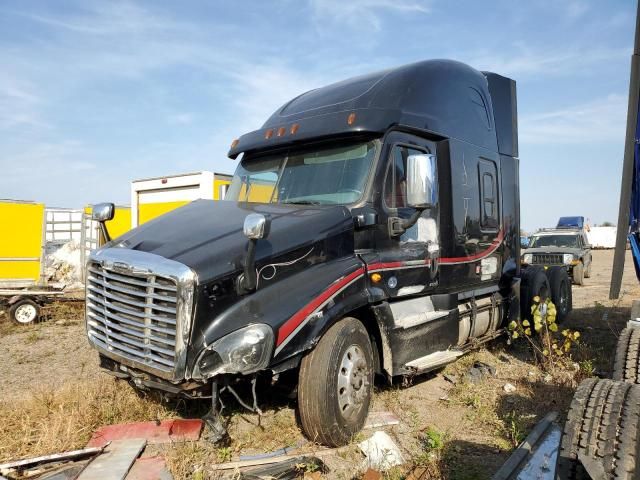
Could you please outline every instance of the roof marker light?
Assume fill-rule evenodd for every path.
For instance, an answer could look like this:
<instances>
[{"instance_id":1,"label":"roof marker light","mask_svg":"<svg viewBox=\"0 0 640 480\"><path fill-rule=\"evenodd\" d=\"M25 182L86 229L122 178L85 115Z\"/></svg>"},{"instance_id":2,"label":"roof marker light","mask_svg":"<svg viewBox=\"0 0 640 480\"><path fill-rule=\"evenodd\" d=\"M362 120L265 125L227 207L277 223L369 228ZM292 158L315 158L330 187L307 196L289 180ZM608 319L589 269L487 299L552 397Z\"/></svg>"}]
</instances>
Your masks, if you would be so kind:
<instances>
[{"instance_id":1,"label":"roof marker light","mask_svg":"<svg viewBox=\"0 0 640 480\"><path fill-rule=\"evenodd\" d=\"M290 134L294 134L298 131L299 127L299 124L295 123L297 124L293 124L290 128Z\"/></svg>"},{"instance_id":2,"label":"roof marker light","mask_svg":"<svg viewBox=\"0 0 640 480\"><path fill-rule=\"evenodd\" d=\"M239 143L239 139L234 139L231 144L231 147L229 148L233 149L237 147Z\"/></svg>"},{"instance_id":3,"label":"roof marker light","mask_svg":"<svg viewBox=\"0 0 640 480\"><path fill-rule=\"evenodd\" d=\"M273 134L273 129L268 129L265 133L265 139L269 139L272 138Z\"/></svg>"},{"instance_id":4,"label":"roof marker light","mask_svg":"<svg viewBox=\"0 0 640 480\"><path fill-rule=\"evenodd\" d=\"M277 132L277 136L280 137L284 136L286 132L286 128L284 127L280 127Z\"/></svg>"},{"instance_id":5,"label":"roof marker light","mask_svg":"<svg viewBox=\"0 0 640 480\"><path fill-rule=\"evenodd\" d=\"M355 112L353 112L349 114L347 120L348 125L353 125L356 119L356 115Z\"/></svg>"}]
</instances>

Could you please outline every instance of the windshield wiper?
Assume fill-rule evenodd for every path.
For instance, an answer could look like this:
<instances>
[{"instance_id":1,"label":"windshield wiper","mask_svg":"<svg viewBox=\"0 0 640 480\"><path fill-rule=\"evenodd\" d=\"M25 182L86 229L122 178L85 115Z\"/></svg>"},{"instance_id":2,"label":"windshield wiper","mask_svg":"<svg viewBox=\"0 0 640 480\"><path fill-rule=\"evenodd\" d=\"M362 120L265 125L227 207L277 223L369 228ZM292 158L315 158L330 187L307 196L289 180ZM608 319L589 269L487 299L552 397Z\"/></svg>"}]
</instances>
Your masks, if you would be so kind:
<instances>
[{"instance_id":1,"label":"windshield wiper","mask_svg":"<svg viewBox=\"0 0 640 480\"><path fill-rule=\"evenodd\" d=\"M293 201L286 201L281 203L285 204L289 204L308 205L321 205L321 202L309 200L295 200Z\"/></svg>"}]
</instances>

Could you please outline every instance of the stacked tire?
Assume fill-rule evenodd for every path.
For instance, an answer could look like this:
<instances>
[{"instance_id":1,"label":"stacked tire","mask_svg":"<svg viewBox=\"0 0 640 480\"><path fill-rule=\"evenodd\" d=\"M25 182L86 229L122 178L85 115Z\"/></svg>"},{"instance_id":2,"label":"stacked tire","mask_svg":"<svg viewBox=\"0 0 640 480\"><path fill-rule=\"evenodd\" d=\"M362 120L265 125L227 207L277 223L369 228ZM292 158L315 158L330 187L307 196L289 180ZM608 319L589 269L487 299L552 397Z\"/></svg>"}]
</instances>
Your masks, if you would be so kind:
<instances>
[{"instance_id":1,"label":"stacked tire","mask_svg":"<svg viewBox=\"0 0 640 480\"><path fill-rule=\"evenodd\" d=\"M604 379L591 378L582 382L575 393L564 429L559 452L556 476L557 480L620 479L633 479L640 478L640 471L638 461L638 442L640 415L640 385Z\"/></svg>"},{"instance_id":2,"label":"stacked tire","mask_svg":"<svg viewBox=\"0 0 640 480\"><path fill-rule=\"evenodd\" d=\"M619 336L616 352L613 374L613 379L619 381L627 382L636 384L640 384L640 373L639 369L640 349L640 328L626 327Z\"/></svg>"},{"instance_id":3,"label":"stacked tire","mask_svg":"<svg viewBox=\"0 0 640 480\"><path fill-rule=\"evenodd\" d=\"M582 382L576 391L569 410L561 441L556 472L557 480L591 479L618 479L623 480L640 479L640 367L639 363L640 351L640 328L627 327L620 335L616 351L613 380L592 378Z\"/></svg>"}]
</instances>

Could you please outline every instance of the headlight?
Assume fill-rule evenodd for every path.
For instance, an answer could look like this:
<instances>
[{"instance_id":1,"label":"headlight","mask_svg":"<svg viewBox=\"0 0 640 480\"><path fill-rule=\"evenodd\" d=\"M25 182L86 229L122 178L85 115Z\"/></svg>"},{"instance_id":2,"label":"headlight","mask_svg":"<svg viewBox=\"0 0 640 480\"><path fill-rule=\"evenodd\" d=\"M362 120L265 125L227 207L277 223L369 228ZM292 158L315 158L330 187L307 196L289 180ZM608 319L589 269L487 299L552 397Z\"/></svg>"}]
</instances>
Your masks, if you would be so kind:
<instances>
[{"instance_id":1,"label":"headlight","mask_svg":"<svg viewBox=\"0 0 640 480\"><path fill-rule=\"evenodd\" d=\"M563 254L563 263L566 265L570 265L574 259L574 255L572 254Z\"/></svg>"},{"instance_id":2,"label":"headlight","mask_svg":"<svg viewBox=\"0 0 640 480\"><path fill-rule=\"evenodd\" d=\"M197 361L192 376L196 379L207 379L219 374L234 373L249 374L263 369L269 364L274 343L274 334L270 326L263 324L257 324L248 326L226 335L209 346L202 352Z\"/></svg>"},{"instance_id":3,"label":"headlight","mask_svg":"<svg viewBox=\"0 0 640 480\"><path fill-rule=\"evenodd\" d=\"M530 264L532 261L532 254L528 253L523 255L523 262L527 264Z\"/></svg>"}]
</instances>

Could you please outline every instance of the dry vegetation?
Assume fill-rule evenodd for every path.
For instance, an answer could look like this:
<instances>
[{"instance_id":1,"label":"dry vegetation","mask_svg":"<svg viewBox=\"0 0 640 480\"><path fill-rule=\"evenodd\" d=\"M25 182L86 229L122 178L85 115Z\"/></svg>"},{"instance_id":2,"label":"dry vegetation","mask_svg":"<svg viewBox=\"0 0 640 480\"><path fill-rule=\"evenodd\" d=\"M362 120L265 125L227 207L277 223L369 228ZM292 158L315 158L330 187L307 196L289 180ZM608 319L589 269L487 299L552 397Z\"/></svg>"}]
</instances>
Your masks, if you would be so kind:
<instances>
[{"instance_id":1,"label":"dry vegetation","mask_svg":"<svg viewBox=\"0 0 640 480\"><path fill-rule=\"evenodd\" d=\"M574 287L574 312L561 327L581 331L580 339L569 360L550 365L537 365L525 344L508 346L503 338L465 357L440 372L415 378L405 386L378 387L373 406L374 411L391 410L401 419L400 425L385 429L402 449L406 464L385 473L387 479L404 479L413 468L425 478L457 480L488 479L542 416L554 409L564 414L580 379L594 374L608 376L617 337L628 317L631 300L640 297L640 292L630 264L624 282L625 296L621 302L607 301L610 252L596 252L593 278L583 287ZM27 328L17 328L0 318L0 461L83 447L96 427L120 422L152 420L178 416L198 416L205 412L206 403L169 405L138 395L125 383L116 381L98 371L96 354L87 346L82 323L82 307L76 304L61 304L52 308L49 321ZM209 468L212 464L238 458L242 454L261 453L293 446L304 452L320 448L304 440L296 422L295 403L282 394L263 388L259 393L260 404L266 414L262 417L242 411L231 398L226 398L231 442L224 446L215 446L203 441L160 447L175 478L220 478ZM325 460L331 470L330 478L350 479L358 476L363 457L355 445L373 432L365 431L356 437L350 447ZM476 383L466 380L466 374L476 360L495 367L495 375L486 375ZM503 387L509 382L516 390L508 394ZM456 385L445 379L445 374L456 379Z\"/></svg>"}]
</instances>

